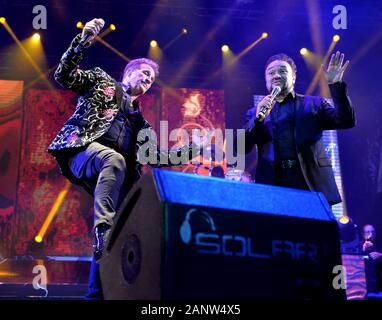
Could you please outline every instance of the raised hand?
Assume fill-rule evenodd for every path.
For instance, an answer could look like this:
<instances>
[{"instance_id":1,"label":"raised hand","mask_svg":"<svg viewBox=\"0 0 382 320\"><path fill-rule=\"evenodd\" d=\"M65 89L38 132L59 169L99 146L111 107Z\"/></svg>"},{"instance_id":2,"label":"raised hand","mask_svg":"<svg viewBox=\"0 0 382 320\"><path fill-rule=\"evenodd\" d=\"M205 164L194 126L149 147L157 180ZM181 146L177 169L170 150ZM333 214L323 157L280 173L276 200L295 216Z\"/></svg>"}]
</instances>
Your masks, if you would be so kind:
<instances>
[{"instance_id":1,"label":"raised hand","mask_svg":"<svg viewBox=\"0 0 382 320\"><path fill-rule=\"evenodd\" d=\"M372 247L373 247L373 243L370 241L365 241L363 245L363 251L366 251Z\"/></svg>"},{"instance_id":2,"label":"raised hand","mask_svg":"<svg viewBox=\"0 0 382 320\"><path fill-rule=\"evenodd\" d=\"M213 134L213 129L201 129L203 130L197 129L193 129L192 132L192 142L196 145L201 149L202 149L208 146L211 142L211 137Z\"/></svg>"},{"instance_id":3,"label":"raised hand","mask_svg":"<svg viewBox=\"0 0 382 320\"><path fill-rule=\"evenodd\" d=\"M90 34L91 35L91 39L90 41L92 42L94 38L98 35L100 31L103 27L105 23L105 22L103 19L99 18L95 18L85 24L85 25L82 32L82 38L86 35Z\"/></svg>"},{"instance_id":4,"label":"raised hand","mask_svg":"<svg viewBox=\"0 0 382 320\"><path fill-rule=\"evenodd\" d=\"M382 258L382 253L376 252L372 252L368 255L374 260L376 260Z\"/></svg>"},{"instance_id":5,"label":"raised hand","mask_svg":"<svg viewBox=\"0 0 382 320\"><path fill-rule=\"evenodd\" d=\"M336 54L332 54L331 57L329 64L326 70L325 69L324 65L321 65L324 75L329 84L332 84L337 82L342 81L343 75L349 63L348 59L344 65L343 64L344 58L344 54L337 51Z\"/></svg>"}]
</instances>

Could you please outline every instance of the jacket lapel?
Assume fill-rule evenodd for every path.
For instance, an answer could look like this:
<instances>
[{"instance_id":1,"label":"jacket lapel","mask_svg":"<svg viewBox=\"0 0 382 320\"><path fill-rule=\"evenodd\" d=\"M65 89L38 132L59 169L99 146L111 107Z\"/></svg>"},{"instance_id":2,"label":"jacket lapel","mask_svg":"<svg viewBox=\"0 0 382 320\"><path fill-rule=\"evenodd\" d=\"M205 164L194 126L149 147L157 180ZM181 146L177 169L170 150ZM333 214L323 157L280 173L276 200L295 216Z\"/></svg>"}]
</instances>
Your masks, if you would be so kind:
<instances>
[{"instance_id":1,"label":"jacket lapel","mask_svg":"<svg viewBox=\"0 0 382 320\"><path fill-rule=\"evenodd\" d=\"M295 140L297 144L298 145L299 145L301 134L300 130L304 130L304 125L301 120L303 116L304 110L304 96L296 93L295 106Z\"/></svg>"}]
</instances>

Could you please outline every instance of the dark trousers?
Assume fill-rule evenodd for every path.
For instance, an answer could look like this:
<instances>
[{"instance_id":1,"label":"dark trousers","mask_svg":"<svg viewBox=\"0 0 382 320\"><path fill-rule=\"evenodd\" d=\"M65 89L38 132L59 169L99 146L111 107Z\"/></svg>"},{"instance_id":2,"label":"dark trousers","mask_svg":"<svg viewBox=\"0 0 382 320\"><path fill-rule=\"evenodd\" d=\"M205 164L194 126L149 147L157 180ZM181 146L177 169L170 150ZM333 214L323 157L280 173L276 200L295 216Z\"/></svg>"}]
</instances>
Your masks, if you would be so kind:
<instances>
[{"instance_id":1,"label":"dark trousers","mask_svg":"<svg viewBox=\"0 0 382 320\"><path fill-rule=\"evenodd\" d=\"M126 177L126 163L124 157L116 151L97 142L92 142L86 149L81 151L69 158L68 163L71 171L74 176L83 182L83 184L93 191L94 201L94 227L102 223L113 225L113 220L120 204L126 195L132 184L127 181L134 181L134 177ZM99 269L99 265L93 256L89 278L89 283L88 292L85 299L98 300L102 300L103 296Z\"/></svg>"},{"instance_id":2,"label":"dark trousers","mask_svg":"<svg viewBox=\"0 0 382 320\"><path fill-rule=\"evenodd\" d=\"M276 178L276 184L279 186L303 190L310 190L306 182L299 164L298 161L296 164L290 167L281 167L281 165L277 165L275 168Z\"/></svg>"},{"instance_id":3,"label":"dark trousers","mask_svg":"<svg viewBox=\"0 0 382 320\"><path fill-rule=\"evenodd\" d=\"M126 163L124 157L118 152L97 142L92 142L86 149L77 153L68 160L68 164L72 174L91 190L93 191L94 201L94 227L101 223L105 223L112 225L116 210L120 201L120 194L124 193L125 185L124 185L126 169Z\"/></svg>"}]
</instances>

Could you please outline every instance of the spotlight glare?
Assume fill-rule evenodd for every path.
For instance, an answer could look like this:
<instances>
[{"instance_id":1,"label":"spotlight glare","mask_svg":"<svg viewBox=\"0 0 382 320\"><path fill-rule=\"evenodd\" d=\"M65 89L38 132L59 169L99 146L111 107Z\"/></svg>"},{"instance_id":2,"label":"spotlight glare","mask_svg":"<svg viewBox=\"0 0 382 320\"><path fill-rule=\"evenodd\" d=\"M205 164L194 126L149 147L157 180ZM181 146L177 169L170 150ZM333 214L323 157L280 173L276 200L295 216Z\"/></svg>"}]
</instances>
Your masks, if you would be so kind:
<instances>
[{"instance_id":1,"label":"spotlight glare","mask_svg":"<svg viewBox=\"0 0 382 320\"><path fill-rule=\"evenodd\" d=\"M334 35L333 37L333 41L336 42L338 42L340 40L340 36L338 35Z\"/></svg>"},{"instance_id":2,"label":"spotlight glare","mask_svg":"<svg viewBox=\"0 0 382 320\"><path fill-rule=\"evenodd\" d=\"M302 48L300 51L300 53L302 56L306 56L308 54L308 50L306 48Z\"/></svg>"},{"instance_id":3,"label":"spotlight glare","mask_svg":"<svg viewBox=\"0 0 382 320\"><path fill-rule=\"evenodd\" d=\"M222 52L226 53L227 52L229 51L229 46L227 45L223 45L221 48Z\"/></svg>"},{"instance_id":4,"label":"spotlight glare","mask_svg":"<svg viewBox=\"0 0 382 320\"><path fill-rule=\"evenodd\" d=\"M189 31L185 28L183 28L182 31L183 34L187 34L188 32Z\"/></svg>"},{"instance_id":5,"label":"spotlight glare","mask_svg":"<svg viewBox=\"0 0 382 320\"><path fill-rule=\"evenodd\" d=\"M1 24L5 24L6 20L5 17L0 17L0 22Z\"/></svg>"},{"instance_id":6,"label":"spotlight glare","mask_svg":"<svg viewBox=\"0 0 382 320\"><path fill-rule=\"evenodd\" d=\"M35 33L35 35L34 33L32 37L34 41L39 41L41 37L40 36L38 33Z\"/></svg>"},{"instance_id":7,"label":"spotlight glare","mask_svg":"<svg viewBox=\"0 0 382 320\"><path fill-rule=\"evenodd\" d=\"M347 216L343 216L339 219L340 223L345 224L347 224L349 222L349 218Z\"/></svg>"},{"instance_id":8,"label":"spotlight glare","mask_svg":"<svg viewBox=\"0 0 382 320\"><path fill-rule=\"evenodd\" d=\"M158 44L157 41L153 40L150 42L150 46L153 48L157 47Z\"/></svg>"},{"instance_id":9,"label":"spotlight glare","mask_svg":"<svg viewBox=\"0 0 382 320\"><path fill-rule=\"evenodd\" d=\"M268 33L267 32L263 32L261 37L264 39L268 37Z\"/></svg>"},{"instance_id":10,"label":"spotlight glare","mask_svg":"<svg viewBox=\"0 0 382 320\"><path fill-rule=\"evenodd\" d=\"M84 26L82 22L80 21L78 21L76 25L77 28L83 28Z\"/></svg>"},{"instance_id":11,"label":"spotlight glare","mask_svg":"<svg viewBox=\"0 0 382 320\"><path fill-rule=\"evenodd\" d=\"M42 242L42 237L38 235L34 238L35 242L40 243Z\"/></svg>"},{"instance_id":12,"label":"spotlight glare","mask_svg":"<svg viewBox=\"0 0 382 320\"><path fill-rule=\"evenodd\" d=\"M110 28L113 32L114 31L116 30L116 26L114 24L110 24Z\"/></svg>"}]
</instances>

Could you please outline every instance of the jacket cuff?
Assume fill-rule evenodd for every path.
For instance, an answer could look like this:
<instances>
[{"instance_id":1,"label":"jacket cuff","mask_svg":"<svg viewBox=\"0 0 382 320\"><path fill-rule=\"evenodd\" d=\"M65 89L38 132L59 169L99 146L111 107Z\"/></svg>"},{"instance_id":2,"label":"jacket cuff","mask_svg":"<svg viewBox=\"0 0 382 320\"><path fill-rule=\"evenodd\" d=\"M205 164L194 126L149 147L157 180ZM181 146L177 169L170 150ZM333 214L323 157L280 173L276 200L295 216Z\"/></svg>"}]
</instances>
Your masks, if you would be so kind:
<instances>
[{"instance_id":1,"label":"jacket cuff","mask_svg":"<svg viewBox=\"0 0 382 320\"><path fill-rule=\"evenodd\" d=\"M347 85L345 82L341 81L331 84L329 84L329 89L332 97L336 96L340 96L347 95Z\"/></svg>"}]
</instances>

